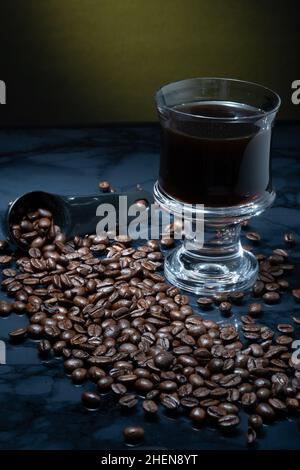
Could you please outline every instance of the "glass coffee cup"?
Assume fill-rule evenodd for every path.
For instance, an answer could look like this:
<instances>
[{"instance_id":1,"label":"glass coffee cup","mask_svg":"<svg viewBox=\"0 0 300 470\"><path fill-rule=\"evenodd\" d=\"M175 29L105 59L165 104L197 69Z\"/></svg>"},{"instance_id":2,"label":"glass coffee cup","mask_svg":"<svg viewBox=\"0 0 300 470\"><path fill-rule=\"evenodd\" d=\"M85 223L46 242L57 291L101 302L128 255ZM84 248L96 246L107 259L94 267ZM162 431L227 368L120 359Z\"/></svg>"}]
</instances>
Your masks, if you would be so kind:
<instances>
[{"instance_id":1,"label":"glass coffee cup","mask_svg":"<svg viewBox=\"0 0 300 470\"><path fill-rule=\"evenodd\" d=\"M194 293L206 295L250 289L257 277L258 267L255 257L241 247L240 236L241 223L265 210L274 201L275 193L272 187L270 152L272 125L280 104L280 97L269 89L254 83L224 78L195 78L168 84L159 89L156 95L156 104L161 127L161 151L159 177L154 188L154 198L161 208L175 215L184 213L186 218L203 218L203 241L201 245L185 233L182 245L167 255L165 262L165 275L172 284Z\"/></svg>"}]
</instances>

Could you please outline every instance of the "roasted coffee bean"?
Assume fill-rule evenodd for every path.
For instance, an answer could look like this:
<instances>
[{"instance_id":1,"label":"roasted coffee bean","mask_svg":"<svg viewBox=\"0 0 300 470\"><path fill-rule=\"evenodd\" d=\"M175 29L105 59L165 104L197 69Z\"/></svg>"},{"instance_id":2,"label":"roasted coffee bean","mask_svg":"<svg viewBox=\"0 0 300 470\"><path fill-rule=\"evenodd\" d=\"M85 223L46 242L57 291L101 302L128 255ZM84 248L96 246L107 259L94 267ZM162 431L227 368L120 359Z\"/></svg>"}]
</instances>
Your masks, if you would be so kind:
<instances>
[{"instance_id":1,"label":"roasted coffee bean","mask_svg":"<svg viewBox=\"0 0 300 470\"><path fill-rule=\"evenodd\" d=\"M163 393L160 397L161 404L168 410L173 411L177 409L179 407L180 403L179 399L175 396L170 394L170 395Z\"/></svg>"},{"instance_id":2,"label":"roasted coffee bean","mask_svg":"<svg viewBox=\"0 0 300 470\"><path fill-rule=\"evenodd\" d=\"M18 313L23 313L26 307L25 303L21 301L15 301L12 306L14 311Z\"/></svg>"},{"instance_id":3,"label":"roasted coffee bean","mask_svg":"<svg viewBox=\"0 0 300 470\"><path fill-rule=\"evenodd\" d=\"M135 407L136 406L138 402L137 398L135 394L134 394L129 393L122 396L121 397L118 402L122 407L130 409Z\"/></svg>"},{"instance_id":4,"label":"roasted coffee bean","mask_svg":"<svg viewBox=\"0 0 300 470\"><path fill-rule=\"evenodd\" d=\"M228 414L218 419L218 426L223 429L231 429L235 427L239 424L240 421L238 416L236 415L232 415Z\"/></svg>"},{"instance_id":5,"label":"roasted coffee bean","mask_svg":"<svg viewBox=\"0 0 300 470\"><path fill-rule=\"evenodd\" d=\"M280 295L276 292L265 292L267 293L263 294L263 300L268 304L274 304L279 302L280 300Z\"/></svg>"},{"instance_id":6,"label":"roasted coffee bean","mask_svg":"<svg viewBox=\"0 0 300 470\"><path fill-rule=\"evenodd\" d=\"M244 298L244 293L239 291L238 292L234 292L230 293L230 300L235 304L240 305L242 302Z\"/></svg>"},{"instance_id":7,"label":"roasted coffee bean","mask_svg":"<svg viewBox=\"0 0 300 470\"><path fill-rule=\"evenodd\" d=\"M5 251L8 247L8 243L7 240L0 240L0 252L1 252Z\"/></svg>"},{"instance_id":8,"label":"roasted coffee bean","mask_svg":"<svg viewBox=\"0 0 300 470\"><path fill-rule=\"evenodd\" d=\"M46 339L44 339L39 342L38 351L41 356L45 356L49 355L52 350L51 343Z\"/></svg>"},{"instance_id":9,"label":"roasted coffee bean","mask_svg":"<svg viewBox=\"0 0 300 470\"><path fill-rule=\"evenodd\" d=\"M147 400L146 398L143 403L143 408L145 412L152 414L156 413L158 411L158 407L156 403L152 400Z\"/></svg>"},{"instance_id":10,"label":"roasted coffee bean","mask_svg":"<svg viewBox=\"0 0 300 470\"><path fill-rule=\"evenodd\" d=\"M193 408L198 406L199 402L195 397L190 396L186 396L186 397L181 398L180 403L183 408Z\"/></svg>"},{"instance_id":11,"label":"roasted coffee bean","mask_svg":"<svg viewBox=\"0 0 300 470\"><path fill-rule=\"evenodd\" d=\"M218 293L220 294L215 294L213 297L213 299L215 303L215 304L219 305L220 303L228 301L228 294L224 293Z\"/></svg>"},{"instance_id":12,"label":"roasted coffee bean","mask_svg":"<svg viewBox=\"0 0 300 470\"><path fill-rule=\"evenodd\" d=\"M289 397L287 397L286 400L286 405L289 410L295 410L299 409L299 400L295 398Z\"/></svg>"},{"instance_id":13,"label":"roasted coffee bean","mask_svg":"<svg viewBox=\"0 0 300 470\"><path fill-rule=\"evenodd\" d=\"M112 383L113 385L114 380L113 378L109 376L103 375L102 378L101 376L97 382L97 386L100 391L106 391L110 390Z\"/></svg>"},{"instance_id":14,"label":"roasted coffee bean","mask_svg":"<svg viewBox=\"0 0 300 470\"><path fill-rule=\"evenodd\" d=\"M256 406L255 413L259 415L262 419L266 421L270 421L274 420L275 416L275 414L274 410L268 403L262 402Z\"/></svg>"},{"instance_id":15,"label":"roasted coffee bean","mask_svg":"<svg viewBox=\"0 0 300 470\"><path fill-rule=\"evenodd\" d=\"M12 312L13 308L13 304L10 303L6 301L2 300L0 302L0 315L4 316L8 315Z\"/></svg>"},{"instance_id":16,"label":"roasted coffee bean","mask_svg":"<svg viewBox=\"0 0 300 470\"><path fill-rule=\"evenodd\" d=\"M293 338L285 335L279 335L281 336L277 336L276 340L275 340L277 344L281 345L286 346L290 345L293 341Z\"/></svg>"},{"instance_id":17,"label":"roasted coffee bean","mask_svg":"<svg viewBox=\"0 0 300 470\"><path fill-rule=\"evenodd\" d=\"M259 281L256 281L252 289L252 292L255 297L258 297L262 295L264 291L265 287L264 288L264 283L262 281L258 280Z\"/></svg>"},{"instance_id":18,"label":"roasted coffee bean","mask_svg":"<svg viewBox=\"0 0 300 470\"><path fill-rule=\"evenodd\" d=\"M253 445L255 443L256 439L256 434L255 430L251 427L249 425L247 432L247 442L249 445Z\"/></svg>"},{"instance_id":19,"label":"roasted coffee bean","mask_svg":"<svg viewBox=\"0 0 300 470\"><path fill-rule=\"evenodd\" d=\"M220 303L219 308L220 312L228 314L231 310L232 306L230 302L225 301Z\"/></svg>"},{"instance_id":20,"label":"roasted coffee bean","mask_svg":"<svg viewBox=\"0 0 300 470\"><path fill-rule=\"evenodd\" d=\"M103 192L109 192L110 190L110 183L107 181L100 181L98 185L100 190Z\"/></svg>"},{"instance_id":21,"label":"roasted coffee bean","mask_svg":"<svg viewBox=\"0 0 300 470\"><path fill-rule=\"evenodd\" d=\"M218 408L224 411L228 414L238 414L239 412L239 408L235 405L233 403L227 402L223 402L218 405Z\"/></svg>"},{"instance_id":22,"label":"roasted coffee bean","mask_svg":"<svg viewBox=\"0 0 300 470\"><path fill-rule=\"evenodd\" d=\"M60 356L62 354L63 350L66 346L66 342L61 340L62 341L58 341L53 344L53 349L54 353L56 356Z\"/></svg>"},{"instance_id":23,"label":"roasted coffee bean","mask_svg":"<svg viewBox=\"0 0 300 470\"><path fill-rule=\"evenodd\" d=\"M210 389L206 387L197 387L193 392L193 396L200 399L202 398L206 398L206 397L210 396Z\"/></svg>"},{"instance_id":24,"label":"roasted coffee bean","mask_svg":"<svg viewBox=\"0 0 300 470\"><path fill-rule=\"evenodd\" d=\"M9 334L11 340L22 340L26 338L28 330L26 329L28 328L18 328L18 329L11 331Z\"/></svg>"},{"instance_id":25,"label":"roasted coffee bean","mask_svg":"<svg viewBox=\"0 0 300 470\"><path fill-rule=\"evenodd\" d=\"M174 360L174 356L171 353L167 352L164 352L157 354L154 359L155 365L160 369L165 370L169 368L172 364Z\"/></svg>"},{"instance_id":26,"label":"roasted coffee bean","mask_svg":"<svg viewBox=\"0 0 300 470\"><path fill-rule=\"evenodd\" d=\"M124 395L127 391L127 390L126 386L120 383L112 383L111 388L112 391L117 395ZM99 384L99 381L98 382Z\"/></svg>"},{"instance_id":27,"label":"roasted coffee bean","mask_svg":"<svg viewBox=\"0 0 300 470\"><path fill-rule=\"evenodd\" d=\"M195 387L200 387L204 385L204 380L200 375L193 373L191 374L190 374L188 379L191 384Z\"/></svg>"},{"instance_id":28,"label":"roasted coffee bean","mask_svg":"<svg viewBox=\"0 0 300 470\"><path fill-rule=\"evenodd\" d=\"M191 411L189 415L189 416L193 422L193 423L197 424L201 424L205 421L206 417L206 413L204 409L199 407L194 407Z\"/></svg>"},{"instance_id":29,"label":"roasted coffee bean","mask_svg":"<svg viewBox=\"0 0 300 470\"><path fill-rule=\"evenodd\" d=\"M253 392L247 392L249 393L244 393L241 398L241 402L244 407L249 407L253 406L256 402L257 398L256 394Z\"/></svg>"},{"instance_id":30,"label":"roasted coffee bean","mask_svg":"<svg viewBox=\"0 0 300 470\"><path fill-rule=\"evenodd\" d=\"M87 377L87 370L84 368L76 368L78 369L74 369L71 376L74 384L82 384L85 380Z\"/></svg>"},{"instance_id":31,"label":"roasted coffee bean","mask_svg":"<svg viewBox=\"0 0 300 470\"><path fill-rule=\"evenodd\" d=\"M81 368L84 366L84 362L82 360L73 358L69 358L71 359L67 359L64 363L64 367L67 373L72 373L74 369Z\"/></svg>"},{"instance_id":32,"label":"roasted coffee bean","mask_svg":"<svg viewBox=\"0 0 300 470\"><path fill-rule=\"evenodd\" d=\"M96 392L86 391L88 392L83 392L81 399L82 399L82 403L89 409L96 409L100 407L101 403L101 398Z\"/></svg>"},{"instance_id":33,"label":"roasted coffee bean","mask_svg":"<svg viewBox=\"0 0 300 470\"><path fill-rule=\"evenodd\" d=\"M32 324L27 327L27 332L30 337L34 339L39 339L42 335L44 331L44 327L38 324Z\"/></svg>"},{"instance_id":34,"label":"roasted coffee bean","mask_svg":"<svg viewBox=\"0 0 300 470\"><path fill-rule=\"evenodd\" d=\"M1 255L0 258L0 265L8 265L10 264L12 260L12 256L8 255Z\"/></svg>"},{"instance_id":35,"label":"roasted coffee bean","mask_svg":"<svg viewBox=\"0 0 300 470\"><path fill-rule=\"evenodd\" d=\"M259 400L266 401L271 395L271 390L265 387L260 387L262 388L258 388L256 393L257 397Z\"/></svg>"},{"instance_id":36,"label":"roasted coffee bean","mask_svg":"<svg viewBox=\"0 0 300 470\"><path fill-rule=\"evenodd\" d=\"M197 302L200 307L205 310L211 308L213 304L213 299L209 297L201 297L197 299Z\"/></svg>"},{"instance_id":37,"label":"roasted coffee bean","mask_svg":"<svg viewBox=\"0 0 300 470\"><path fill-rule=\"evenodd\" d=\"M228 390L227 395L227 401L233 403L238 402L239 398L240 398L240 394L239 390L235 388L232 388Z\"/></svg>"},{"instance_id":38,"label":"roasted coffee bean","mask_svg":"<svg viewBox=\"0 0 300 470\"><path fill-rule=\"evenodd\" d=\"M136 443L143 440L144 438L144 428L141 426L135 425L137 426L129 426L123 429L123 435L126 441L130 443Z\"/></svg>"},{"instance_id":39,"label":"roasted coffee bean","mask_svg":"<svg viewBox=\"0 0 300 470\"><path fill-rule=\"evenodd\" d=\"M291 245L295 244L295 238L293 234L291 233L285 233L284 236L284 240L287 244Z\"/></svg>"},{"instance_id":40,"label":"roasted coffee bean","mask_svg":"<svg viewBox=\"0 0 300 470\"><path fill-rule=\"evenodd\" d=\"M272 407L275 411L282 412L286 412L287 410L286 404L279 399L277 398L270 398L268 401L268 402Z\"/></svg>"},{"instance_id":41,"label":"roasted coffee bean","mask_svg":"<svg viewBox=\"0 0 300 470\"><path fill-rule=\"evenodd\" d=\"M249 426L250 426L257 431L259 431L263 426L263 420L261 416L257 414L254 414L249 416L248 421Z\"/></svg>"},{"instance_id":42,"label":"roasted coffee bean","mask_svg":"<svg viewBox=\"0 0 300 470\"><path fill-rule=\"evenodd\" d=\"M260 242L261 238L260 234L259 234L256 232L247 232L246 237L249 240L255 243L256 243Z\"/></svg>"},{"instance_id":43,"label":"roasted coffee bean","mask_svg":"<svg viewBox=\"0 0 300 470\"><path fill-rule=\"evenodd\" d=\"M162 247L167 249L173 247L174 245L174 239L169 237L162 237L160 242Z\"/></svg>"},{"instance_id":44,"label":"roasted coffee bean","mask_svg":"<svg viewBox=\"0 0 300 470\"><path fill-rule=\"evenodd\" d=\"M239 375L235 374L230 374L226 376L225 376L221 379L219 383L222 387L229 388L235 387L241 383L242 381L241 377Z\"/></svg>"},{"instance_id":45,"label":"roasted coffee bean","mask_svg":"<svg viewBox=\"0 0 300 470\"><path fill-rule=\"evenodd\" d=\"M257 303L253 303L249 305L248 310L248 314L252 316L257 316L261 314L262 308L261 304Z\"/></svg>"},{"instance_id":46,"label":"roasted coffee bean","mask_svg":"<svg viewBox=\"0 0 300 470\"><path fill-rule=\"evenodd\" d=\"M152 381L146 378L140 378L136 380L134 384L135 389L142 393L147 393L151 390L152 390L154 386Z\"/></svg>"},{"instance_id":47,"label":"roasted coffee bean","mask_svg":"<svg viewBox=\"0 0 300 470\"><path fill-rule=\"evenodd\" d=\"M300 300L300 289L298 288L299 289L294 289L292 290L292 294L295 300L299 302Z\"/></svg>"},{"instance_id":48,"label":"roasted coffee bean","mask_svg":"<svg viewBox=\"0 0 300 470\"><path fill-rule=\"evenodd\" d=\"M171 380L165 380L161 382L160 381L159 387L160 391L167 393L171 393L177 390L178 386L177 386L176 382L175 382ZM142 380L141 378L140 380Z\"/></svg>"},{"instance_id":49,"label":"roasted coffee bean","mask_svg":"<svg viewBox=\"0 0 300 470\"><path fill-rule=\"evenodd\" d=\"M294 328L292 325L286 323L282 323L277 325L277 330L282 333L287 334L293 334L295 329Z\"/></svg>"}]
</instances>

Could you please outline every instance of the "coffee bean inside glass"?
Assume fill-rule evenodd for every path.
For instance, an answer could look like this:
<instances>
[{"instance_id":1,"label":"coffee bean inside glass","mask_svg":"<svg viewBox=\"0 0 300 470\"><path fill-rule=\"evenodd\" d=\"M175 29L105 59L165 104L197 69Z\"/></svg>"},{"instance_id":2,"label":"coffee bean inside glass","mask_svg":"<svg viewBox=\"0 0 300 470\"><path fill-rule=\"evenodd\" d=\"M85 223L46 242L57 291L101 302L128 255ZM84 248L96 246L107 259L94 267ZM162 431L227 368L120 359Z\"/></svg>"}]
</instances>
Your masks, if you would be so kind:
<instances>
[{"instance_id":1,"label":"coffee bean inside glass","mask_svg":"<svg viewBox=\"0 0 300 470\"><path fill-rule=\"evenodd\" d=\"M205 295L213 291L226 291L247 289L254 283L257 275L257 264L252 255L242 249L239 238L241 222L260 213L270 206L275 196L271 180L271 165L270 154L272 127L275 116L280 104L280 97L269 89L254 83L222 78L196 78L168 84L159 89L156 95L156 102L161 128L161 145L159 177L154 189L154 195L157 202L167 211L179 212L183 205L203 205L202 212L204 219L204 246L199 249L189 250L183 246L169 257L165 264L165 274L170 281L182 288Z\"/></svg>"}]
</instances>

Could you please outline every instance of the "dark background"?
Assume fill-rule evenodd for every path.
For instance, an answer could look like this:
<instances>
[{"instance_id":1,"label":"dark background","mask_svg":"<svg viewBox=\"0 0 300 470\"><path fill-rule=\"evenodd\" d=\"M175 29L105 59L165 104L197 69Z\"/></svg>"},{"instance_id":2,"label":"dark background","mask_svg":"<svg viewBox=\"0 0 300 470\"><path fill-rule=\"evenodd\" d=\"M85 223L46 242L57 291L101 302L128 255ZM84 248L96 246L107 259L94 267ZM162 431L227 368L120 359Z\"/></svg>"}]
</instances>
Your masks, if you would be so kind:
<instances>
[{"instance_id":1,"label":"dark background","mask_svg":"<svg viewBox=\"0 0 300 470\"><path fill-rule=\"evenodd\" d=\"M5 80L7 88L7 104L0 107L0 125L38 126L43 125L97 125L104 122L130 122L151 121L156 119L153 98L154 91L163 83L197 76L223 76L258 82L277 91L283 100L279 119L298 119L300 115L300 105L293 105L291 101L291 83L300 78L299 61L300 40L299 27L299 0L291 0L119 0L1 0L0 27L0 79Z\"/></svg>"}]
</instances>

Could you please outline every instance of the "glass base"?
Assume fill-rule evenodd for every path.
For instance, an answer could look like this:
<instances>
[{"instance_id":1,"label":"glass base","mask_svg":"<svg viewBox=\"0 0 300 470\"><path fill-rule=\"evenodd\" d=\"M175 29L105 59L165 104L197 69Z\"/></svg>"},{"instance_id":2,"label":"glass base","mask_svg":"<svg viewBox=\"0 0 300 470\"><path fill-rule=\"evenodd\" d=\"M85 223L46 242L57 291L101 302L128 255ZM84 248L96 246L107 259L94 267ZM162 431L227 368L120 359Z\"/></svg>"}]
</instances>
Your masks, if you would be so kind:
<instances>
[{"instance_id":1,"label":"glass base","mask_svg":"<svg viewBox=\"0 0 300 470\"><path fill-rule=\"evenodd\" d=\"M187 230L183 230L182 245L167 255L165 259L165 276L170 283L182 289L198 295L212 296L218 293L250 290L256 280L258 273L258 264L254 255L242 248L240 240L241 223L245 220L258 215L271 205L276 195L273 190L267 191L247 204L239 206L225 207L211 207L188 205L176 200L164 191L157 182L154 187L154 199L163 210L179 218L181 227L181 220L188 222ZM195 219L203 221L202 230L203 238L201 242L188 230L189 224Z\"/></svg>"},{"instance_id":2,"label":"glass base","mask_svg":"<svg viewBox=\"0 0 300 470\"><path fill-rule=\"evenodd\" d=\"M238 291L246 291L250 290L256 280L258 273L258 264L255 256L251 253L241 248L240 252L237 256L211 259L199 256L186 250L181 245L166 256L164 268L166 277L169 282L174 285L189 292L199 295L211 296L218 293Z\"/></svg>"}]
</instances>

